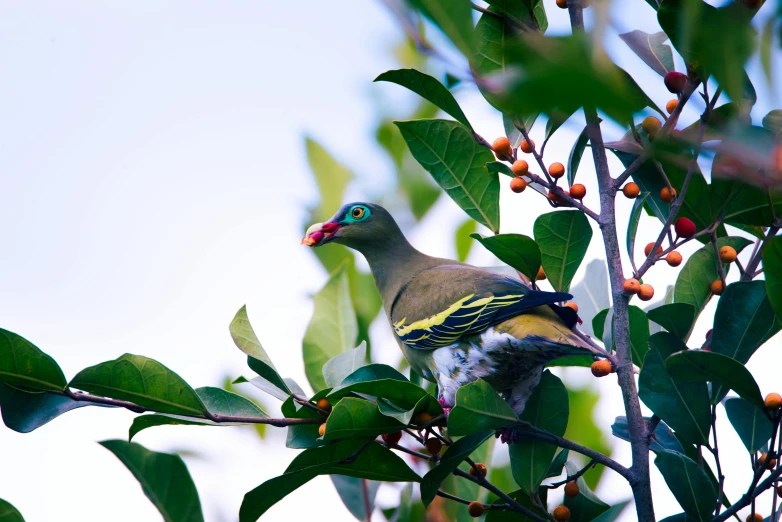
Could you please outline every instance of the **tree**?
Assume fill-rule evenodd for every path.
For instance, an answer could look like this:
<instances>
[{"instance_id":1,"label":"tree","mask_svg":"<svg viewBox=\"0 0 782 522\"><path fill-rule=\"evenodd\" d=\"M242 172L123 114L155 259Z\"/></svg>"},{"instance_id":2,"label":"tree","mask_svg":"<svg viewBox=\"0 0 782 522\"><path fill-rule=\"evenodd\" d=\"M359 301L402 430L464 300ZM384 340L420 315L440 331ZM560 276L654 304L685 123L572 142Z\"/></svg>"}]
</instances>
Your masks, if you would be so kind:
<instances>
[{"instance_id":1,"label":"tree","mask_svg":"<svg viewBox=\"0 0 782 522\"><path fill-rule=\"evenodd\" d=\"M782 398L773 393L764 397L745 363L782 325L782 111L753 115L757 96L744 67L756 51L771 82L774 31L782 21L769 16L759 36L752 27L762 2L736 1L717 8L698 0L648 0L663 32L631 31L620 37L658 76L674 97L662 111L628 73L614 64L585 28L582 1L567 1L572 35L543 36L549 22L540 0L490 1L487 8L461 1L416 0L412 8L395 8L411 42L425 55L448 61L418 30L420 15L440 30L471 67L468 79L502 115L507 135L491 144L476 131L450 91L459 77L447 75L446 84L415 68L387 71L376 79L405 87L425 99L409 121L381 122L377 137L394 162L401 195L414 218L421 220L440 194L423 170L470 216L456 234L460 257L466 257L472 237L516 271L520 279L536 287L541 269L554 289L567 292L591 238L590 219L599 227L606 259L590 270L593 279L605 271L610 285L610 308L581 312L604 347L609 365L581 359L563 363L591 367L597 377L616 371L626 412L613 423L612 434L630 443L633 463L625 467L595 445L574 441L567 427L585 428L561 379L547 371L519 418L483 380L460 388L456 405L447 416L426 383L415 372L372 362L368 329L381 307L370 276L357 268L353 254L341 247L314 251L331 275L314 300L314 315L304 336L303 353L312 396L278 373L251 326L244 306L237 313L228 330L256 376L248 381L282 402L282 417L272 418L248 398L220 387L194 388L154 359L131 354L84 369L68 381L53 359L21 335L0 329L0 408L7 427L28 433L72 409L90 405L121 407L137 413L128 436L158 425L268 425L288 428L287 447L302 449L284 473L247 493L238 515L242 522L256 520L274 503L318 475L331 475L348 508L361 520L371 517L377 482L421 483L417 491L404 487L399 508L385 514L392 520L420 520L425 505L447 518L485 515L487 519L613 521L627 504L607 505L590 491L596 467L625 478L639 520L655 521L650 480L651 456L683 511L675 520L724 521L748 506L750 515L767 512L778 518L776 495L768 508L755 504L760 493L780 486ZM179 456L152 452L133 442L103 442L134 474L167 521L203 520L195 486ZM534 237L500 233L500 175L508 176L514 192L539 192L553 208L535 219ZM716 425L726 421L733 426L749 454L754 475L743 496L730 502L725 496ZM339 205L351 174L311 139L306 148L323 196L311 219L322 220ZM582 111L586 124L571 151L567 167L544 162L547 141L569 118ZM631 300L649 301L655 293L642 277L663 263L681 267L672 291L659 306L641 310ZM507 446L510 465L486 468L496 430L515 426L521 440ZM718 299L712 334L696 345L689 335L710 299ZM657 238L637 258L636 231L643 216L660 222ZM588 145L597 178L575 181ZM616 222L617 197L634 199L628 224ZM529 135L535 121L545 117L545 138L538 147ZM700 106L700 118L688 124L679 121L687 104ZM0 500L0 520L22 520L15 508ZM603 139L610 121L627 130L617 141ZM684 262L680 247L694 240L703 245ZM549 493L563 487L564 506L549 507ZM608 151L624 164L624 172L609 171ZM629 267L623 266L619 234L625 232ZM591 208L584 203L585 192L597 191L598 206ZM675 71L674 48L687 68ZM476 222L496 235L475 235ZM454 119L434 119L438 109ZM403 456L425 463L411 467ZM739 277L727 284L730 267ZM644 418L641 403L653 413Z\"/></svg>"}]
</instances>

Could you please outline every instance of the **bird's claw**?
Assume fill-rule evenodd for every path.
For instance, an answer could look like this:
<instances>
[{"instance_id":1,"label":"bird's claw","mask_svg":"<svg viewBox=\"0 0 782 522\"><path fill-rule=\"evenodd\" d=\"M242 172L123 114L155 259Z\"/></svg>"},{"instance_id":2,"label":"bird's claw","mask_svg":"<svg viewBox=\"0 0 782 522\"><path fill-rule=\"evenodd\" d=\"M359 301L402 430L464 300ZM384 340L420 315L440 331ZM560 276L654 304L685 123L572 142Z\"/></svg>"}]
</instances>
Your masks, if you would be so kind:
<instances>
[{"instance_id":1,"label":"bird's claw","mask_svg":"<svg viewBox=\"0 0 782 522\"><path fill-rule=\"evenodd\" d=\"M498 429L495 434L495 438L498 438L502 441L500 442L509 444L518 442L520 438L518 428L514 427L507 427Z\"/></svg>"}]
</instances>

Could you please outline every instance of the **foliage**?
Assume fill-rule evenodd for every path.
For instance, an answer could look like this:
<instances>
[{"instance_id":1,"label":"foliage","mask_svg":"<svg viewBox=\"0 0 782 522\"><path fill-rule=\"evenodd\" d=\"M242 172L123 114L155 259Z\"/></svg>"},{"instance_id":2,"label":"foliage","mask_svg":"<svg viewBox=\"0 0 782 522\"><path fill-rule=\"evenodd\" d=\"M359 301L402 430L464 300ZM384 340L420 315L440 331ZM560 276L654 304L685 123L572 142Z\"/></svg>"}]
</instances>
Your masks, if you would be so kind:
<instances>
[{"instance_id":1,"label":"foliage","mask_svg":"<svg viewBox=\"0 0 782 522\"><path fill-rule=\"evenodd\" d=\"M453 408L443 408L438 391L413 370L374 362L368 330L383 306L371 275L358 268L354 253L339 244L313 250L329 278L313 297L313 315L303 336L302 352L310 393L279 373L241 307L229 325L229 334L256 376L224 386L194 388L160 361L132 353L82 369L69 381L55 360L21 335L0 329L0 409L7 428L28 434L73 409L90 406L124 408L136 413L126 441L102 442L131 472L166 521L203 521L198 492L181 457L151 451L129 441L140 431L163 425L204 426L258 425L287 428L286 447L301 450L284 472L246 493L239 511L240 522L256 521L277 502L319 475L329 475L345 504L358 520L371 517L379 482L406 482L397 508L383 511L391 521L423 519L464 520L468 500L482 503L486 521L551 520L553 491L568 483L578 484L578 493L563 500L573 521L611 522L629 502L606 503L593 492L606 468L627 480L639 520L655 520L649 474L652 460L681 508L673 520L723 521L749 505L782 478L780 448L782 411L769 406L746 364L782 327L782 138L779 109L764 115L752 113L758 97L745 68L756 52L767 73L778 52L770 35L782 18L768 18L759 36L756 2L733 1L716 8L700 0L647 0L662 30L651 34L636 30L618 35L631 52L667 82L680 60L685 64L675 108L664 114L628 72L614 64L601 46L600 34L584 31L582 2L570 0L572 35L546 36L549 20L542 0L488 0L486 8L466 1L414 0L394 11L411 23L402 68L380 74L375 80L388 89L406 88L421 99L412 112L397 120L381 119L375 135L394 169L396 186L382 202L420 222L444 192L468 217L454 224L457 257L465 261L476 240L535 290L541 268L553 290L568 293L597 231L607 256L586 266L584 280L572 287L585 333L594 335L595 355L565 358L551 365L589 366L595 359L607 359L618 377L626 412L610 427L616 443L632 445L633 463L629 469L615 461L593 414L598 398L593 389L568 390L557 369L544 371L520 415L488 380L475 378L456 390ZM532 237L501 231L500 193L513 164L535 125L543 128L544 141L529 152L528 192L518 197L546 197L553 210L535 217ZM326 221L343 202L355 175L317 142L307 137L306 152L321 198L310 210L309 222ZM745 495L729 503L716 435L718 423L730 423L749 454L754 476ZM701 242L678 271L671 293L644 309L622 285L631 277L639 280L692 239ZM510 149L494 151L461 108L453 91L470 82L501 115ZM570 148L565 177L552 177L544 160L547 143L558 130L575 119L587 123ZM445 57L422 36L421 23L443 34L469 78L452 69L445 84L425 71L425 55ZM282 402L278 419L232 386L247 382ZM582 161L592 155L598 179L577 178L598 196L586 201L570 196ZM626 224L616 224L615 207L625 184L632 181L640 189ZM718 299L711 336L699 346L690 338L711 299ZM659 231L651 252L639 257L639 223L650 218ZM0 499L0 521L24 520L11 504ZM700 97L699 119L685 123L682 109ZM695 234L675 233L680 217L694 222ZM605 150L617 156L625 171L610 172ZM759 464L759 451L777 459L771 470ZM511 443L495 451L494 434ZM491 465L485 477L477 470L481 461ZM604 139L618 124L622 135ZM710 452L717 471L701 457ZM621 267L624 248L631 267ZM492 453L508 457L492 464ZM652 414L643 418L641 402ZM720 253L734 251L739 261ZM648 120L653 111L664 121Z\"/></svg>"}]
</instances>

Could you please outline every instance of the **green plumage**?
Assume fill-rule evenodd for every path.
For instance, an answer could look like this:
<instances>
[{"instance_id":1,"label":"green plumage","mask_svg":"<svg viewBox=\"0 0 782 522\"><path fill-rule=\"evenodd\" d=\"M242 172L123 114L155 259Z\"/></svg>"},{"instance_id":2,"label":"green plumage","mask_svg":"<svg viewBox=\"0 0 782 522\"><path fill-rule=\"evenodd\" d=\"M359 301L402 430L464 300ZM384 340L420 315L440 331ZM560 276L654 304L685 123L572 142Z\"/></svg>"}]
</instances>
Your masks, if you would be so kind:
<instances>
[{"instance_id":1,"label":"green plumage","mask_svg":"<svg viewBox=\"0 0 782 522\"><path fill-rule=\"evenodd\" d=\"M360 251L369 263L387 315L401 349L413 369L438 384L441 402L452 406L457 387L479 378L485 379L501 392L517 411L522 410L527 397L539 380L545 364L558 357L581 354L593 354L597 351L571 331L576 315L569 309L562 309L555 304L571 297L567 294L531 290L516 280L459 262L427 256L411 246L387 210L374 204L357 203L344 206L328 223L313 226L316 235L323 228L329 234L310 242L316 245L334 241Z\"/></svg>"}]
</instances>

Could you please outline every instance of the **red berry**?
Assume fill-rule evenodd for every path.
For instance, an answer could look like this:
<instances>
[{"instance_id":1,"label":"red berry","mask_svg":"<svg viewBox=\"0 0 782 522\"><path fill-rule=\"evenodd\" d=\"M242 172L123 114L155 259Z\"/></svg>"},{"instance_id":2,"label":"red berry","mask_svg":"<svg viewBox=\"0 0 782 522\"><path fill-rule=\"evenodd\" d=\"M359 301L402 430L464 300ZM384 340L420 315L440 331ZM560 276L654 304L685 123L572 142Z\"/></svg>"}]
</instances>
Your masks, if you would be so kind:
<instances>
[{"instance_id":1,"label":"red berry","mask_svg":"<svg viewBox=\"0 0 782 522\"><path fill-rule=\"evenodd\" d=\"M696 232L696 226L693 221L685 217L677 219L674 225L675 231L679 237L687 239L693 236Z\"/></svg>"},{"instance_id":2,"label":"red berry","mask_svg":"<svg viewBox=\"0 0 782 522\"><path fill-rule=\"evenodd\" d=\"M391 446L395 446L400 442L402 435L401 431L391 433L387 434L382 434L382 440Z\"/></svg>"},{"instance_id":3,"label":"red berry","mask_svg":"<svg viewBox=\"0 0 782 522\"><path fill-rule=\"evenodd\" d=\"M666 74L664 78L664 82L666 86L671 93L679 94L683 91L686 85L687 81L687 76L682 73L673 71Z\"/></svg>"}]
</instances>

